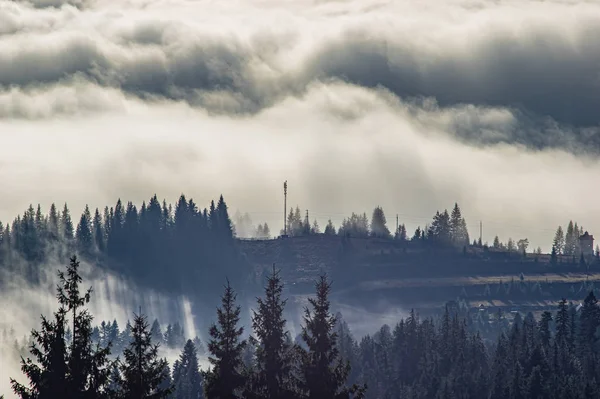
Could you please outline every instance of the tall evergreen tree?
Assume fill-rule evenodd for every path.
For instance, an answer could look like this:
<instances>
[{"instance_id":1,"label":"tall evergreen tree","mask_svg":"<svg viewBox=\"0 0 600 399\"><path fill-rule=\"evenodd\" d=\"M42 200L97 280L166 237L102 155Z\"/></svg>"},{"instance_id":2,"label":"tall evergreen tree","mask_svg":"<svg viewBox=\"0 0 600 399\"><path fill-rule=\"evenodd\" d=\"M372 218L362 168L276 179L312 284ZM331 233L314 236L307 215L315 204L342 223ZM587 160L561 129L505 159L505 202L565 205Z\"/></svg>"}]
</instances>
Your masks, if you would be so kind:
<instances>
[{"instance_id":1,"label":"tall evergreen tree","mask_svg":"<svg viewBox=\"0 0 600 399\"><path fill-rule=\"evenodd\" d=\"M105 250L105 234L101 215L98 208L96 208L93 220L93 224L94 238L96 248L98 252L103 253Z\"/></svg>"},{"instance_id":2,"label":"tall evergreen tree","mask_svg":"<svg viewBox=\"0 0 600 399\"><path fill-rule=\"evenodd\" d=\"M350 370L349 362L344 363L339 356L337 345L337 335L334 330L336 323L336 318L330 312L329 294L331 286L324 275L315 283L316 291L316 298L309 298L309 303L312 309L305 308L304 323L301 336L307 348L298 348L300 361L299 367L300 387L304 397L312 399L331 398L347 398L354 394L358 397L363 397L364 389L355 385L349 388L345 386Z\"/></svg>"},{"instance_id":3,"label":"tall evergreen tree","mask_svg":"<svg viewBox=\"0 0 600 399\"><path fill-rule=\"evenodd\" d=\"M158 358L158 344L153 344L150 330L145 316L141 315L134 315L134 322L131 330L132 334L132 339L128 346L123 352L124 363L121 364L120 369L122 375L121 390L121 397L124 399L135 398L167 398L171 393L173 387L161 388L162 383L165 378L165 370L168 366L166 360Z\"/></svg>"},{"instance_id":4,"label":"tall evergreen tree","mask_svg":"<svg viewBox=\"0 0 600 399\"><path fill-rule=\"evenodd\" d=\"M329 219L325 228L324 233L326 235L335 235L336 233L336 231L331 219Z\"/></svg>"},{"instance_id":5,"label":"tall evergreen tree","mask_svg":"<svg viewBox=\"0 0 600 399\"><path fill-rule=\"evenodd\" d=\"M36 359L36 363L30 359L22 360L22 370L30 380L29 388L11 379L14 392L22 398L46 398L63 397L102 398L107 397L111 364L107 359L111 348L92 348L92 318L85 306L90 300L91 288L82 296L79 289L82 279L78 272L79 264L76 257L72 257L66 273L58 272L60 283L57 289L57 297L60 307L54 315L54 322L42 317L42 331L31 331L34 341L31 345L30 352ZM70 315L74 333L70 340L67 336L67 319Z\"/></svg>"},{"instance_id":6,"label":"tall evergreen tree","mask_svg":"<svg viewBox=\"0 0 600 399\"><path fill-rule=\"evenodd\" d=\"M92 231L92 220L90 212L88 205L86 205L76 229L76 239L78 250L83 254L90 255L92 251L94 244L94 240Z\"/></svg>"},{"instance_id":7,"label":"tall evergreen tree","mask_svg":"<svg viewBox=\"0 0 600 399\"><path fill-rule=\"evenodd\" d=\"M268 278L264 298L257 298L258 311L253 310L252 325L256 338L251 338L252 343L256 348L255 354L256 362L255 371L250 382L246 398L282 399L294 397L294 382L292 378L293 353L288 338L289 333L285 329L286 321L283 316L286 300L282 300L283 285L278 271L274 267L272 273Z\"/></svg>"},{"instance_id":8,"label":"tall evergreen tree","mask_svg":"<svg viewBox=\"0 0 600 399\"><path fill-rule=\"evenodd\" d=\"M371 235L375 237L386 238L390 237L390 232L386 225L387 223L386 218L384 212L382 208L378 206L373 211L371 221L370 232L371 230Z\"/></svg>"},{"instance_id":9,"label":"tall evergreen tree","mask_svg":"<svg viewBox=\"0 0 600 399\"><path fill-rule=\"evenodd\" d=\"M228 281L221 302L221 307L217 309L217 324L212 325L209 332L211 338L208 344L210 354L209 361L212 367L204 373L205 389L205 395L207 399L233 399L240 398L241 392L246 383L246 379L243 369L242 355L247 341L239 339L243 333L243 327L238 327L240 316L241 308L235 304L236 296Z\"/></svg>"},{"instance_id":10,"label":"tall evergreen tree","mask_svg":"<svg viewBox=\"0 0 600 399\"><path fill-rule=\"evenodd\" d=\"M460 208L456 202L451 214L450 221L450 233L454 244L460 247L467 245L469 245L470 241L465 219L463 217Z\"/></svg>"},{"instance_id":11,"label":"tall evergreen tree","mask_svg":"<svg viewBox=\"0 0 600 399\"><path fill-rule=\"evenodd\" d=\"M62 236L65 240L69 241L73 240L74 236L74 229L73 224L67 204L65 202L63 209L60 220L61 224L61 232Z\"/></svg>"},{"instance_id":12,"label":"tall evergreen tree","mask_svg":"<svg viewBox=\"0 0 600 399\"><path fill-rule=\"evenodd\" d=\"M58 212L54 203L52 203L50 209L48 219L48 238L52 241L58 240L60 232L59 223L60 218Z\"/></svg>"},{"instance_id":13,"label":"tall evergreen tree","mask_svg":"<svg viewBox=\"0 0 600 399\"><path fill-rule=\"evenodd\" d=\"M191 340L188 340L185 345L183 350L178 360L176 373L174 371L174 385L175 389L174 396L175 399L199 399L203 397L202 377L199 368L196 348L194 344Z\"/></svg>"},{"instance_id":14,"label":"tall evergreen tree","mask_svg":"<svg viewBox=\"0 0 600 399\"><path fill-rule=\"evenodd\" d=\"M553 245L556 250L557 254L562 254L564 250L565 246L565 238L562 226L558 226L558 227L555 234L553 242Z\"/></svg>"}]
</instances>

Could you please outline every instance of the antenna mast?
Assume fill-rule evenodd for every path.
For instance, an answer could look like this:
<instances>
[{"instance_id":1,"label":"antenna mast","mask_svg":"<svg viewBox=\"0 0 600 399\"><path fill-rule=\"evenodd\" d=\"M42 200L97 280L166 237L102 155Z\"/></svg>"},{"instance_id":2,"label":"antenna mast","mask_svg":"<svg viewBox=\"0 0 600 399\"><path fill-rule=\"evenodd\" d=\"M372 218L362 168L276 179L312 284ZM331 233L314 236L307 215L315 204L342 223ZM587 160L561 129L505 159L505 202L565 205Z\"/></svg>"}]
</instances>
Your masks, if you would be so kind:
<instances>
[{"instance_id":1,"label":"antenna mast","mask_svg":"<svg viewBox=\"0 0 600 399\"><path fill-rule=\"evenodd\" d=\"M284 183L284 216L284 236L287 236L287 217L286 219L287 211L287 179Z\"/></svg>"}]
</instances>

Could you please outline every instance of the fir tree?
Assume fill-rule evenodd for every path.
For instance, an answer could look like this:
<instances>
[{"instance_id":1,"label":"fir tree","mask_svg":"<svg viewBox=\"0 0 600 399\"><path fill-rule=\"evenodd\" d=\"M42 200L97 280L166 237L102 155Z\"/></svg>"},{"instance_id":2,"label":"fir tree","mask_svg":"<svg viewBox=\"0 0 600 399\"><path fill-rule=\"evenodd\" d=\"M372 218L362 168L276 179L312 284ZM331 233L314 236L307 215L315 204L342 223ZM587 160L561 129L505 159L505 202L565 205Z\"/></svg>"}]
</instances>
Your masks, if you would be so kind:
<instances>
[{"instance_id":1,"label":"fir tree","mask_svg":"<svg viewBox=\"0 0 600 399\"><path fill-rule=\"evenodd\" d=\"M177 370L174 374L174 381L173 381L175 389L174 394L174 399L199 399L203 397L202 384L202 378L199 369L196 347L192 341L188 340L185 345L183 350L178 360Z\"/></svg>"},{"instance_id":2,"label":"fir tree","mask_svg":"<svg viewBox=\"0 0 600 399\"><path fill-rule=\"evenodd\" d=\"M105 251L105 234L104 230L101 216L98 208L96 208L93 220L94 240L97 251L101 253Z\"/></svg>"},{"instance_id":3,"label":"fir tree","mask_svg":"<svg viewBox=\"0 0 600 399\"><path fill-rule=\"evenodd\" d=\"M162 333L160 324L157 319L155 319L151 327L151 333L152 341L157 344L161 344L164 340L164 338L163 333Z\"/></svg>"},{"instance_id":4,"label":"fir tree","mask_svg":"<svg viewBox=\"0 0 600 399\"><path fill-rule=\"evenodd\" d=\"M565 244L565 239L563 230L561 226L558 226L553 242L553 246L556 250L557 254L562 254L564 250Z\"/></svg>"},{"instance_id":5,"label":"fir tree","mask_svg":"<svg viewBox=\"0 0 600 399\"><path fill-rule=\"evenodd\" d=\"M120 367L122 378L120 396L125 399L134 398L167 398L172 391L172 387L160 388L165 378L165 370L167 366L166 360L158 358L158 350L159 344L152 344L152 338L145 315L134 315L134 322L131 330L132 334L132 340L124 351L123 355L124 361Z\"/></svg>"},{"instance_id":6,"label":"fir tree","mask_svg":"<svg viewBox=\"0 0 600 399\"><path fill-rule=\"evenodd\" d=\"M373 211L371 222L370 230L372 236L382 238L386 238L390 237L390 232L386 225L387 221L384 212L382 208L378 206Z\"/></svg>"},{"instance_id":7,"label":"fir tree","mask_svg":"<svg viewBox=\"0 0 600 399\"><path fill-rule=\"evenodd\" d=\"M67 269L67 273L58 272L60 282L57 289L57 297L60 307L54 315L54 322L42 317L42 331L32 331L33 342L30 348L31 353L36 359L36 363L30 359L22 360L22 370L30 380L29 388L11 379L14 392L22 398L43 398L66 397L98 398L107 397L111 364L107 359L111 348L92 348L92 318L85 306L90 300L91 289L81 295L79 288L82 281L78 271L79 265L77 258L73 256ZM73 328L72 338L66 336L67 319L70 315Z\"/></svg>"},{"instance_id":8,"label":"fir tree","mask_svg":"<svg viewBox=\"0 0 600 399\"><path fill-rule=\"evenodd\" d=\"M331 287L325 276L321 276L315 285L316 289L316 298L308 298L312 310L306 307L301 337L308 349L299 348L299 374L300 380L299 387L304 397L312 399L331 398L346 398L353 394L362 397L365 388L360 388L355 385L349 388L345 386L350 370L350 365L339 357L337 346L337 335L334 330L337 319L330 312L330 306L328 297Z\"/></svg>"},{"instance_id":9,"label":"fir tree","mask_svg":"<svg viewBox=\"0 0 600 399\"><path fill-rule=\"evenodd\" d=\"M283 316L286 300L281 299L283 287L279 273L274 267L272 274L268 277L264 298L257 298L258 311L253 310L252 325L257 338L252 337L251 342L256 348L255 356L256 360L255 372L251 380L247 397L273 399L282 399L294 397L294 389L291 373L293 361L291 347L288 343L288 333L285 329L286 321Z\"/></svg>"},{"instance_id":10,"label":"fir tree","mask_svg":"<svg viewBox=\"0 0 600 399\"><path fill-rule=\"evenodd\" d=\"M324 233L326 235L335 235L336 233L336 231L331 219L329 219L325 228Z\"/></svg>"},{"instance_id":11,"label":"fir tree","mask_svg":"<svg viewBox=\"0 0 600 399\"><path fill-rule=\"evenodd\" d=\"M247 342L239 339L243 333L243 327L238 327L241 308L235 304L236 296L228 281L221 302L221 307L217 309L217 324L212 325L209 332L211 338L208 344L208 349L211 354L209 361L212 367L204 373L205 389L205 395L207 399L234 399L239 398L246 381L243 370L242 354Z\"/></svg>"},{"instance_id":12,"label":"fir tree","mask_svg":"<svg viewBox=\"0 0 600 399\"><path fill-rule=\"evenodd\" d=\"M84 211L82 214L76 230L76 240L78 249L80 253L88 255L92 253L94 242L92 231L92 221L90 212L87 204Z\"/></svg>"},{"instance_id":13,"label":"fir tree","mask_svg":"<svg viewBox=\"0 0 600 399\"><path fill-rule=\"evenodd\" d=\"M61 225L61 233L64 239L68 241L73 240L74 236L74 231L73 224L67 204L65 203L62 214L60 219Z\"/></svg>"}]
</instances>

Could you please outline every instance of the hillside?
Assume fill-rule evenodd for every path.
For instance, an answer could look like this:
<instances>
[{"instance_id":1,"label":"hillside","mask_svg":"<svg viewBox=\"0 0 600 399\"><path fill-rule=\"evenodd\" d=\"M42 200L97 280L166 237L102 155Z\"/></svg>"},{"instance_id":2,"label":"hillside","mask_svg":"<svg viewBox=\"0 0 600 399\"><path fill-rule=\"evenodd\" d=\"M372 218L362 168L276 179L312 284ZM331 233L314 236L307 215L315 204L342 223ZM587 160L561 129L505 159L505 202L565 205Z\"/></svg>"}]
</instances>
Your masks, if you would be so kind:
<instances>
[{"instance_id":1,"label":"hillside","mask_svg":"<svg viewBox=\"0 0 600 399\"><path fill-rule=\"evenodd\" d=\"M474 307L484 302L493 307L530 307L551 306L562 296L574 300L594 282L600 280L600 266L594 258L584 267L571 258L558 259L556 264L552 264L548 255L521 254L490 250L470 246L464 250L435 248L420 242L407 242L370 238L344 238L337 236L313 235L311 236L280 238L272 240L239 240L238 244L247 261L254 267L257 278L274 264L281 269L291 293L301 295L313 289L311 283L320 272L326 271L335 280L334 295L345 303L366 306L385 303L407 307L423 308L437 307L451 299L462 298Z\"/></svg>"}]
</instances>

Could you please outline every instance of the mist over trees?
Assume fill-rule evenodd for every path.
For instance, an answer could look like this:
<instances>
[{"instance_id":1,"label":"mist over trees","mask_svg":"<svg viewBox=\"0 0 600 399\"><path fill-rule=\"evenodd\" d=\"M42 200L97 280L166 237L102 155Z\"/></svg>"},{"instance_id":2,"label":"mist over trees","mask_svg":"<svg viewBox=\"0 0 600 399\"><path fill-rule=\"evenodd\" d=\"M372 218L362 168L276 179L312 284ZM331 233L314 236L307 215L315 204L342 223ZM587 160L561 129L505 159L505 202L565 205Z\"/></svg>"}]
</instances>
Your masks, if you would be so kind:
<instances>
[{"instance_id":1,"label":"mist over trees","mask_svg":"<svg viewBox=\"0 0 600 399\"><path fill-rule=\"evenodd\" d=\"M144 315L134 315L121 357L112 356L114 327L103 323L98 329L101 343L94 344L93 318L86 307L93 298L93 291L80 289L84 284L79 274L79 261L73 256L65 272L59 272L60 283L57 289L58 309L50 320L42 317L41 329L33 331L29 354L35 359L25 358L20 366L27 384L11 379L14 392L22 398L71 397L100 398L324 398L502 398L595 398L599 392L597 382L600 375L600 357L596 331L600 328L600 307L593 290L588 293L579 307L561 299L555 313L544 311L537 319L529 312L524 318L518 313L511 317L499 312L482 325L467 308L450 301L440 317L421 319L414 311L391 327L385 324L375 333L356 340L341 314L333 315L328 300L331 284L323 275L315 284L316 295L308 300L299 341L295 343L286 331L284 285L276 269L268 276L263 296L259 297L253 315L250 342L242 338L245 329L240 323L240 308L231 284L226 284L216 322L210 329L208 348L211 368L200 370L196 345L190 338L182 346L180 355L171 367L159 354L159 346L166 341L157 322L149 323ZM256 349L247 353L249 343Z\"/></svg>"},{"instance_id":2,"label":"mist over trees","mask_svg":"<svg viewBox=\"0 0 600 399\"><path fill-rule=\"evenodd\" d=\"M162 334L156 321L150 326L145 315L135 313L133 323L127 327L127 337L121 358L111 359L113 340L119 335L116 321L110 326L103 322L99 328L92 328L93 317L86 307L92 297L92 289L81 292L82 279L79 273L79 261L73 256L65 274L59 271L60 284L57 288L59 310L55 312L53 321L42 317L41 330L33 330L29 353L35 360L22 358L21 369L29 383L23 384L11 378L13 392L23 399L64 397L99 398L205 398L212 399L245 397L252 398L321 398L324 392L331 392L336 398L345 392L354 392L358 389L345 390L344 386L350 369L348 363L343 367L336 348L336 337L333 328L336 319L330 314L328 302L329 284L324 276L316 284L317 298L309 301L313 310L306 310L306 325L302 337L309 348L303 349L293 343L285 328L283 316L282 283L275 268L268 279L264 298L257 298L257 309L254 313L252 328L257 338L252 338L256 351L245 363L243 357L247 341L241 338L245 328L239 325L241 308L236 303L236 294L228 281L222 296L221 306L217 310L217 321L209 330L208 350L211 367L204 371L200 370L196 345L193 340L187 340L179 357L170 368L166 359L158 357ZM173 333L166 332L164 338L166 342ZM94 330L99 341L94 345Z\"/></svg>"}]
</instances>

